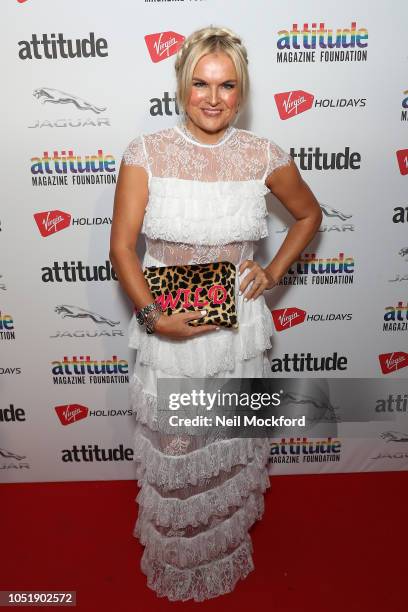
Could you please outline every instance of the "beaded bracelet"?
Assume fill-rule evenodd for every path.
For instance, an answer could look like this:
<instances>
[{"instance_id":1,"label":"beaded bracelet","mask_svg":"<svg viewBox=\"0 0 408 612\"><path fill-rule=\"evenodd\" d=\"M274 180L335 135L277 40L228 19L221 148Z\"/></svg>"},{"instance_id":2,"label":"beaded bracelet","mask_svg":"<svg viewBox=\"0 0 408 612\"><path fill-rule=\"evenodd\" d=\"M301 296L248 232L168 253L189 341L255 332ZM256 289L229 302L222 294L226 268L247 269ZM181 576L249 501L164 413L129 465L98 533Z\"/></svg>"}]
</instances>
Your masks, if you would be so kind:
<instances>
[{"instance_id":1,"label":"beaded bracelet","mask_svg":"<svg viewBox=\"0 0 408 612\"><path fill-rule=\"evenodd\" d=\"M145 325L147 334L153 334L155 330L155 326L158 320L163 313L163 312L160 306L159 308L153 310L148 313L145 318L146 322Z\"/></svg>"},{"instance_id":2,"label":"beaded bracelet","mask_svg":"<svg viewBox=\"0 0 408 612\"><path fill-rule=\"evenodd\" d=\"M136 317L137 320L140 325L145 325L147 333L151 334L154 333L154 327L158 319L162 313L162 308L158 303L154 302L140 309L135 309Z\"/></svg>"}]
</instances>

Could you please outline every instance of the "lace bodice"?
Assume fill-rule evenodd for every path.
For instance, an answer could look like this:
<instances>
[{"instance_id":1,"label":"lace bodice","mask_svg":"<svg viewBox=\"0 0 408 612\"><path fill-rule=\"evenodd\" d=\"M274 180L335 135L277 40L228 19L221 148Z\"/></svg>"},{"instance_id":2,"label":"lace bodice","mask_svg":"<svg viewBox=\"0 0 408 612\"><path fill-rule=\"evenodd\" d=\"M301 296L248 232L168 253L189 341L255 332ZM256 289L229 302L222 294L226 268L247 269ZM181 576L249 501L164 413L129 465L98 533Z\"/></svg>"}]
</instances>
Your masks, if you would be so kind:
<instances>
[{"instance_id":1,"label":"lace bodice","mask_svg":"<svg viewBox=\"0 0 408 612\"><path fill-rule=\"evenodd\" d=\"M268 189L265 183L267 177L277 168L291 163L291 157L274 142L245 130L230 127L217 144L206 144L195 141L183 124L136 138L130 143L123 155L123 163L127 165L138 165L145 169L149 178L149 198L141 231L145 235L147 248L144 265L164 265L196 263L226 259L236 264L253 256L253 242L268 235L266 220L267 213L265 198Z\"/></svg>"},{"instance_id":2,"label":"lace bodice","mask_svg":"<svg viewBox=\"0 0 408 612\"><path fill-rule=\"evenodd\" d=\"M138 165L144 167L150 177L169 178L210 182L221 181L225 182L236 181L240 182L251 181L260 181L264 183L268 175L279 166L290 162L291 157L275 143L267 138L259 137L249 131L230 127L219 142L215 144L205 144L195 140L182 123L172 128L166 129L147 135L137 137L128 146L123 156L124 162L128 165Z\"/></svg>"}]
</instances>

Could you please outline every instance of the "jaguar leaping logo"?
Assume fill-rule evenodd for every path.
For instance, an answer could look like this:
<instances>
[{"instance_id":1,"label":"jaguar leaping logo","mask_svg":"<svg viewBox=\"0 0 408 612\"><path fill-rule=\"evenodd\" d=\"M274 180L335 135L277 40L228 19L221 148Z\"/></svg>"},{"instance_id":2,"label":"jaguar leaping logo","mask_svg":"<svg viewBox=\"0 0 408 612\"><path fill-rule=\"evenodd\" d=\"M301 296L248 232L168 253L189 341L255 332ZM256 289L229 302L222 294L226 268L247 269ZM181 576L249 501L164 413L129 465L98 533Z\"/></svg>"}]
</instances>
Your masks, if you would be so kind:
<instances>
[{"instance_id":1,"label":"jaguar leaping logo","mask_svg":"<svg viewBox=\"0 0 408 612\"><path fill-rule=\"evenodd\" d=\"M383 433L379 435L388 442L408 442L408 434L394 431L388 431Z\"/></svg>"},{"instance_id":2,"label":"jaguar leaping logo","mask_svg":"<svg viewBox=\"0 0 408 612\"><path fill-rule=\"evenodd\" d=\"M82 319L89 318L93 321L98 324L105 324L113 327L119 324L121 321L114 321L103 316L97 313L92 312L76 306L70 305L59 305L55 307L55 311L63 317L61 318L75 318Z\"/></svg>"},{"instance_id":3,"label":"jaguar leaping logo","mask_svg":"<svg viewBox=\"0 0 408 612\"><path fill-rule=\"evenodd\" d=\"M349 215L345 214L340 211L325 204L319 203L322 210L324 214L328 217L336 217L343 221L345 221L353 216L350 213Z\"/></svg>"},{"instance_id":4,"label":"jaguar leaping logo","mask_svg":"<svg viewBox=\"0 0 408 612\"><path fill-rule=\"evenodd\" d=\"M12 459L21 460L26 458L26 456L24 456L18 455L10 451L0 448L0 456L5 458L8 459Z\"/></svg>"},{"instance_id":5,"label":"jaguar leaping logo","mask_svg":"<svg viewBox=\"0 0 408 612\"><path fill-rule=\"evenodd\" d=\"M403 247L398 253L400 256L405 258L408 257L408 247Z\"/></svg>"},{"instance_id":6,"label":"jaguar leaping logo","mask_svg":"<svg viewBox=\"0 0 408 612\"><path fill-rule=\"evenodd\" d=\"M35 97L43 104L47 103L58 104L66 104L71 103L81 110L90 110L97 114L105 111L107 107L99 107L77 96L56 89L43 87L45 88L34 89L33 96Z\"/></svg>"}]
</instances>

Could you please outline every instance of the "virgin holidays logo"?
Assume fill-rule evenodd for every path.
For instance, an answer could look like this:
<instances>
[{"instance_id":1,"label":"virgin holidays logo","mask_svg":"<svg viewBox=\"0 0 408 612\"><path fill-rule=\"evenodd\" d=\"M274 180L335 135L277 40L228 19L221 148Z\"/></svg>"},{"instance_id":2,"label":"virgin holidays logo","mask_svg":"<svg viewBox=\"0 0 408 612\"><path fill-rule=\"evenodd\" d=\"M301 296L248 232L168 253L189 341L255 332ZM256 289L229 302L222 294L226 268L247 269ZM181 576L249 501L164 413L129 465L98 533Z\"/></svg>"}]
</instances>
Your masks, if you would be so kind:
<instances>
[{"instance_id":1,"label":"virgin holidays logo","mask_svg":"<svg viewBox=\"0 0 408 612\"><path fill-rule=\"evenodd\" d=\"M183 42L185 37L173 31L164 32L149 34L144 37L151 59L155 63L159 62L175 54Z\"/></svg>"}]
</instances>

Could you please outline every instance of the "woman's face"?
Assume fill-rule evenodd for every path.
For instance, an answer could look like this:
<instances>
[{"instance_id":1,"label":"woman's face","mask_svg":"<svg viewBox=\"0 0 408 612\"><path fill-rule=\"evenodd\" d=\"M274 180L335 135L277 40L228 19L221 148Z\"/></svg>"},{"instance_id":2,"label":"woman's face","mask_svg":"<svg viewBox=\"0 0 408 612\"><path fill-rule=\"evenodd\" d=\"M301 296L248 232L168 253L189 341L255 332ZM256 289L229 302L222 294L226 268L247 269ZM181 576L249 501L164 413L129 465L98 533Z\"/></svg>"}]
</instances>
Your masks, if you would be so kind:
<instances>
[{"instance_id":1,"label":"woman's face","mask_svg":"<svg viewBox=\"0 0 408 612\"><path fill-rule=\"evenodd\" d=\"M197 127L206 132L215 133L227 128L234 119L239 105L238 81L235 67L230 57L222 52L204 55L198 62L194 70L192 79L191 94L186 106L186 112L191 122Z\"/></svg>"}]
</instances>

